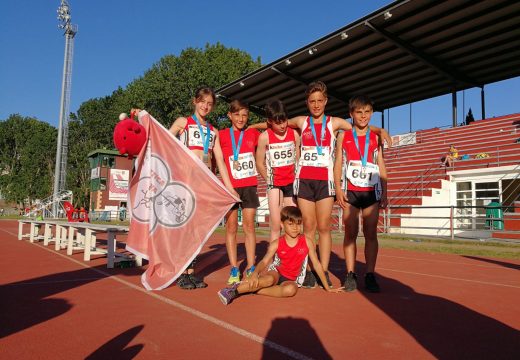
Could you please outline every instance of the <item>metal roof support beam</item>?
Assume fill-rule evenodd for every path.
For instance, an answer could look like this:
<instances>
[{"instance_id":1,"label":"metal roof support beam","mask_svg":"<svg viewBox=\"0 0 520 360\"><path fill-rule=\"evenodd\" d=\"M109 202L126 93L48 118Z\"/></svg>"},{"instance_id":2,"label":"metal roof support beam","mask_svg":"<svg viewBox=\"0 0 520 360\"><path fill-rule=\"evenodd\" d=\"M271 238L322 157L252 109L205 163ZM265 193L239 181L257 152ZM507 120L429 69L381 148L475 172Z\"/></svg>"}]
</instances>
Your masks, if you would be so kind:
<instances>
[{"instance_id":1,"label":"metal roof support beam","mask_svg":"<svg viewBox=\"0 0 520 360\"><path fill-rule=\"evenodd\" d=\"M307 87L310 83L299 77L295 75L288 73L285 72L273 66L272 65L271 69L279 74L284 76L290 79L306 86ZM329 96L347 105L348 105L348 101L350 98L350 96L341 94L328 87L327 90Z\"/></svg>"},{"instance_id":2,"label":"metal roof support beam","mask_svg":"<svg viewBox=\"0 0 520 360\"><path fill-rule=\"evenodd\" d=\"M486 118L485 111L485 97L484 84L481 88L481 105L482 119L484 119Z\"/></svg>"},{"instance_id":3,"label":"metal roof support beam","mask_svg":"<svg viewBox=\"0 0 520 360\"><path fill-rule=\"evenodd\" d=\"M457 94L455 90L453 90L452 95L452 126L455 127L457 126Z\"/></svg>"},{"instance_id":4,"label":"metal roof support beam","mask_svg":"<svg viewBox=\"0 0 520 360\"><path fill-rule=\"evenodd\" d=\"M365 20L365 25L369 28L411 55L444 76L455 82L464 83L474 87L481 86L476 81L457 71L454 71L446 65L433 57L428 55L395 35Z\"/></svg>"}]
</instances>

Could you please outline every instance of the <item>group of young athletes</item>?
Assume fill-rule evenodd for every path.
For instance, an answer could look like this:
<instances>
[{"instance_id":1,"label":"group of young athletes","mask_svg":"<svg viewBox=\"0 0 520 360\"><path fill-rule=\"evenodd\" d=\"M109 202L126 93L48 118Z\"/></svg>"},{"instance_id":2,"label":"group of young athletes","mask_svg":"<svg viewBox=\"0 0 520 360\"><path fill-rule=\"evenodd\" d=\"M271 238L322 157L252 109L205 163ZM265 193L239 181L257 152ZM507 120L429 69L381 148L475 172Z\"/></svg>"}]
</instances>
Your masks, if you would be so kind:
<instances>
[{"instance_id":1,"label":"group of young athletes","mask_svg":"<svg viewBox=\"0 0 520 360\"><path fill-rule=\"evenodd\" d=\"M228 115L232 127L218 131L205 119L216 103L214 91L208 87L197 88L193 101L194 115L177 118L169 130L213 170L217 167L227 189L241 200L225 216L227 254L231 267L227 287L217 292L223 303L227 304L241 294L253 292L274 297L287 297L295 295L299 287L314 288L317 283L328 292L353 291L357 289L357 276L354 271L356 254L356 241L361 213L365 243L366 270L365 275L365 288L371 292L380 292L374 273L378 250L377 231L379 208L386 206L386 171L383 158L383 140L392 143L386 130L368 125L374 109L372 101L366 96L355 96L348 102L352 124L344 119L325 115L327 100L327 88L323 82L317 81L308 85L305 99L310 114L289 119L283 103L276 99L265 106L266 122L247 126L249 115L248 105L239 100L230 101ZM343 287L332 289L328 271L331 249L331 215L335 200L343 210L343 220L345 227L344 250L347 272ZM270 243L264 258L255 265L256 236L255 231L255 217L259 203L257 173L266 179L270 227ZM241 276L238 266L237 251L238 210L241 206L247 265L245 273ZM208 285L194 274L195 260L176 282L183 289L203 288ZM316 231L318 235L319 258L314 247ZM311 259L313 272L306 259ZM266 129L262 134L258 129Z\"/></svg>"}]
</instances>

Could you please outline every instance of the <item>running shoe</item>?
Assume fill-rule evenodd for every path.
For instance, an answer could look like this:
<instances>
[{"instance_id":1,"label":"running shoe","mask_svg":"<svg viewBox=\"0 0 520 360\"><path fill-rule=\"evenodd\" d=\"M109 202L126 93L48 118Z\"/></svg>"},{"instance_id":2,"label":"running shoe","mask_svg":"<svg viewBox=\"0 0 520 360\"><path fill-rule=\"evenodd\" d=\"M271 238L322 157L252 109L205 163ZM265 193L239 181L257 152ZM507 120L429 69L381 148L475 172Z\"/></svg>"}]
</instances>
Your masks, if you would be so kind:
<instances>
[{"instance_id":1,"label":"running shoe","mask_svg":"<svg viewBox=\"0 0 520 360\"><path fill-rule=\"evenodd\" d=\"M230 304L232 300L238 296L237 290L238 284L239 283L235 283L235 284L230 287L229 287L222 289L217 293L220 299L224 305L226 305Z\"/></svg>"},{"instance_id":2,"label":"running shoe","mask_svg":"<svg viewBox=\"0 0 520 360\"><path fill-rule=\"evenodd\" d=\"M370 292L375 293L376 293L380 292L380 288L376 280L375 274L373 273L366 273L365 278L365 289Z\"/></svg>"},{"instance_id":3,"label":"running shoe","mask_svg":"<svg viewBox=\"0 0 520 360\"><path fill-rule=\"evenodd\" d=\"M347 275L344 284L344 291L349 292L355 291L357 288L357 276L354 272L350 271Z\"/></svg>"},{"instance_id":4,"label":"running shoe","mask_svg":"<svg viewBox=\"0 0 520 360\"><path fill-rule=\"evenodd\" d=\"M254 271L255 270L255 266L253 265L252 267L246 270L246 277L248 277L249 278Z\"/></svg>"},{"instance_id":5,"label":"running shoe","mask_svg":"<svg viewBox=\"0 0 520 360\"><path fill-rule=\"evenodd\" d=\"M230 276L227 282L228 285L232 285L240 282L240 278L239 269L236 267L232 267L231 271L230 272Z\"/></svg>"},{"instance_id":6,"label":"running shoe","mask_svg":"<svg viewBox=\"0 0 520 360\"><path fill-rule=\"evenodd\" d=\"M206 288L208 285L203 280L196 276L195 275L194 273L190 273L192 274L188 274L188 276L191 281L195 286L197 288Z\"/></svg>"},{"instance_id":7,"label":"running shoe","mask_svg":"<svg viewBox=\"0 0 520 360\"><path fill-rule=\"evenodd\" d=\"M177 281L177 287L178 285L181 289L190 290L195 289L196 287L191 280L188 274L181 274Z\"/></svg>"},{"instance_id":8,"label":"running shoe","mask_svg":"<svg viewBox=\"0 0 520 360\"><path fill-rule=\"evenodd\" d=\"M304 288L309 288L307 289L315 288L316 286L316 279L312 271L308 270L306 273L302 286Z\"/></svg>"}]
</instances>

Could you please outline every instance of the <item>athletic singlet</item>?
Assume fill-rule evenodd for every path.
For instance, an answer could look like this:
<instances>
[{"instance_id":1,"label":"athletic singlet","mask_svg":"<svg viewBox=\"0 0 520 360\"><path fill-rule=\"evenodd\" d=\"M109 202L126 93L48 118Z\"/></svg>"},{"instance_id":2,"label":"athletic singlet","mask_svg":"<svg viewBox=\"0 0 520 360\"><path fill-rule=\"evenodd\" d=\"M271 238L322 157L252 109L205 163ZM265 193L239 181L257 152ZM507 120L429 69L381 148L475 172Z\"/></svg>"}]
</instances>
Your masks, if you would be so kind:
<instances>
[{"instance_id":1,"label":"athletic singlet","mask_svg":"<svg viewBox=\"0 0 520 360\"><path fill-rule=\"evenodd\" d=\"M326 134L321 142L322 150L322 155L318 155L316 140L317 140L320 145L322 124L317 124L314 118L314 126L317 139L315 140L310 126L310 117L307 118L301 131L301 150L296 177L299 179L305 179L333 181L334 149L336 140L333 134L331 117L326 117Z\"/></svg>"},{"instance_id":2,"label":"athletic singlet","mask_svg":"<svg viewBox=\"0 0 520 360\"><path fill-rule=\"evenodd\" d=\"M359 152L356 147L353 135L353 130L345 132L342 146L343 150L345 175L347 180L347 190L354 191L372 191L379 185L379 169L377 165L377 160L379 148L378 137L374 132L370 132L369 146L367 158L367 164L364 173L360 153L365 154L366 135L358 136Z\"/></svg>"},{"instance_id":3,"label":"athletic singlet","mask_svg":"<svg viewBox=\"0 0 520 360\"><path fill-rule=\"evenodd\" d=\"M202 136L201 136L199 127L193 118L189 116L183 131L181 135L180 133L179 139L183 144L191 150L204 150L204 144ZM210 135L209 146L207 147L211 153L215 143L215 130L213 126L209 123L210 129ZM206 136L207 132L206 126L201 126L204 132L204 136Z\"/></svg>"},{"instance_id":4,"label":"athletic singlet","mask_svg":"<svg viewBox=\"0 0 520 360\"><path fill-rule=\"evenodd\" d=\"M244 130L244 134L240 148L237 167L236 170L233 165L234 161L233 144L230 135L230 129L227 128L219 131L220 144L224 160L232 186L236 188L251 186L257 186L258 184L255 157L255 149L258 143L259 131L255 129L248 129ZM240 131L233 131L236 146L238 146L240 134Z\"/></svg>"},{"instance_id":5,"label":"athletic singlet","mask_svg":"<svg viewBox=\"0 0 520 360\"><path fill-rule=\"evenodd\" d=\"M294 247L290 247L287 243L285 236L281 236L278 240L278 247L276 254L279 260L279 264L277 267L277 271L286 278L290 280L295 281L302 271L302 266L307 263L305 261L309 251L306 240L305 235L301 234L298 237L298 241Z\"/></svg>"},{"instance_id":6,"label":"athletic singlet","mask_svg":"<svg viewBox=\"0 0 520 360\"><path fill-rule=\"evenodd\" d=\"M270 186L285 186L293 183L295 178L295 158L296 154L295 143L295 129L288 128L284 139L279 139L271 129L267 129L268 139L268 144L266 148L266 156L267 184Z\"/></svg>"}]
</instances>

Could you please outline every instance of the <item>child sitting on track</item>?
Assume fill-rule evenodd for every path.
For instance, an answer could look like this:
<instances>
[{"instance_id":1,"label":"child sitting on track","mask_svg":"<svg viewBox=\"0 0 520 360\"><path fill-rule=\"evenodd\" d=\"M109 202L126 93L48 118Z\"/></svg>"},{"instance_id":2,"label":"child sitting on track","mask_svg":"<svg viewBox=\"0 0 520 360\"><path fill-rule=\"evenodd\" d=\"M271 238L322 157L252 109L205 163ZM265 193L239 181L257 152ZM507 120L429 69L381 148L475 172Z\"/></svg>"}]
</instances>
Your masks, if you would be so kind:
<instances>
[{"instance_id":1,"label":"child sitting on track","mask_svg":"<svg viewBox=\"0 0 520 360\"><path fill-rule=\"evenodd\" d=\"M256 158L256 163L258 171L267 183L267 191L269 211L270 235L270 242L279 238L281 229L280 210L285 206L296 205L293 193L293 185L295 178L295 164L298 160L299 156L299 151L300 137L296 130L288 127L288 117L284 104L279 100L269 102L265 107L267 119L268 129L259 136Z\"/></svg>"},{"instance_id":2,"label":"child sitting on track","mask_svg":"<svg viewBox=\"0 0 520 360\"><path fill-rule=\"evenodd\" d=\"M222 302L226 305L240 295L247 293L254 293L274 297L293 297L298 291L297 278L303 280L308 256L324 286L325 290L329 292L340 292L343 288L331 289L328 285L323 268L320 263L312 242L301 233L302 213L297 207L287 206L282 209L281 218L285 234L278 239L271 242L264 258L258 263L256 268L249 278L232 286L219 291L218 295ZM268 266L268 271L264 274L259 274Z\"/></svg>"}]
</instances>

